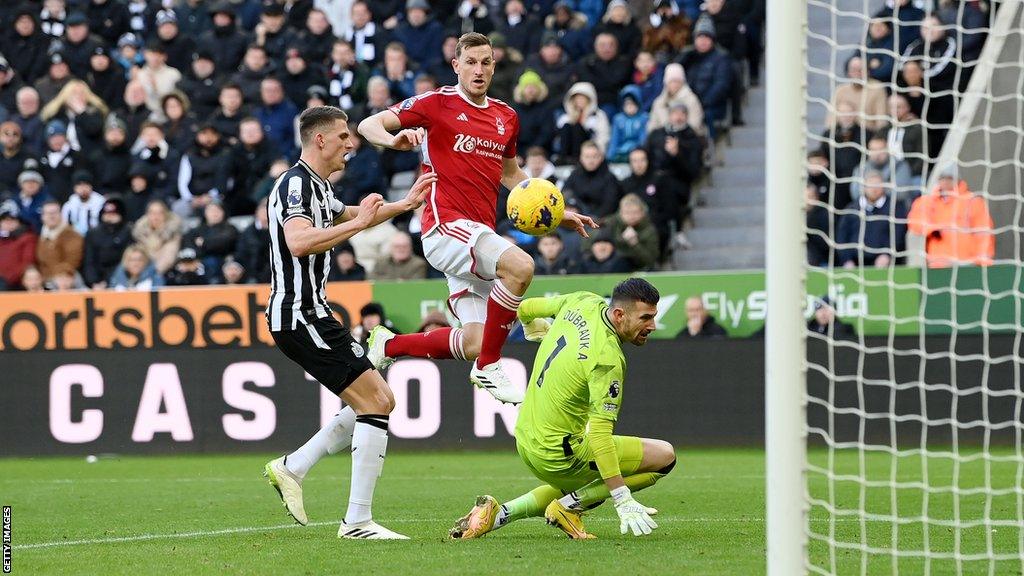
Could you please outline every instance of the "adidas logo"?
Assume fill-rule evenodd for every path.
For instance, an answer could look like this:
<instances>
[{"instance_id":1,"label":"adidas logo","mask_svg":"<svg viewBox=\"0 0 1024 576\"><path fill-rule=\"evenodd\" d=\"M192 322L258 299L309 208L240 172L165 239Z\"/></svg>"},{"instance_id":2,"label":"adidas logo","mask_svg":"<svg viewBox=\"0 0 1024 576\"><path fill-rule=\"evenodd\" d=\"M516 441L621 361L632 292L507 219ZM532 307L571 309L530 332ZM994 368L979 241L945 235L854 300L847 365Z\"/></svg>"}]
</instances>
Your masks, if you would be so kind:
<instances>
[{"instance_id":1,"label":"adidas logo","mask_svg":"<svg viewBox=\"0 0 1024 576\"><path fill-rule=\"evenodd\" d=\"M461 113L457 116L457 120L468 122L468 118L465 113Z\"/></svg>"}]
</instances>

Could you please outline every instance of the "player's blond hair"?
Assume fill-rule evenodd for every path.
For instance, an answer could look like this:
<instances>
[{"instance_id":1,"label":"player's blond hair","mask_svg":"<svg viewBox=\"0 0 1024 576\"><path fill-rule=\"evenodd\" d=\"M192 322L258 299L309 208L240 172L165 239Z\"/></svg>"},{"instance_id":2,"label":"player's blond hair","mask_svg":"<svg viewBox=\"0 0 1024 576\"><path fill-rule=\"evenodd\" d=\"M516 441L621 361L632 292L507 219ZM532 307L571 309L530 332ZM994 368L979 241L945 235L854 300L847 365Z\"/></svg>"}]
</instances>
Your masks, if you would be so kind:
<instances>
[{"instance_id":1,"label":"player's blond hair","mask_svg":"<svg viewBox=\"0 0 1024 576\"><path fill-rule=\"evenodd\" d=\"M462 35L458 40L456 47L456 58L460 58L463 51L465 49L481 46L492 46L490 39L485 35L475 32L470 32Z\"/></svg>"}]
</instances>

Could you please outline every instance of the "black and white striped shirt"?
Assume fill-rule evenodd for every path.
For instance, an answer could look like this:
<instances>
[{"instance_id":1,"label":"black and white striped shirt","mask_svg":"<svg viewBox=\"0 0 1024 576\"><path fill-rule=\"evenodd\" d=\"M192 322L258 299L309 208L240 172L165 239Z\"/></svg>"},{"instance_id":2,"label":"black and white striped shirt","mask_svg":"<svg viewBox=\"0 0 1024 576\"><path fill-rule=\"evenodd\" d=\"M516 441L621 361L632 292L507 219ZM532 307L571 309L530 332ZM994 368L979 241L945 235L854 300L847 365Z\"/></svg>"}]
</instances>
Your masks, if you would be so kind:
<instances>
[{"instance_id":1,"label":"black and white striped shirt","mask_svg":"<svg viewBox=\"0 0 1024 576\"><path fill-rule=\"evenodd\" d=\"M331 253L313 254L300 258L292 255L287 246L283 224L294 217L305 218L318 228L331 227L334 218L346 208L335 196L330 183L322 179L304 161L300 161L279 177L273 188L268 201L268 215L270 236L271 288L266 314L271 331L294 330L299 322L306 324L311 319L328 317L331 313L326 296L326 281L331 265Z\"/></svg>"}]
</instances>

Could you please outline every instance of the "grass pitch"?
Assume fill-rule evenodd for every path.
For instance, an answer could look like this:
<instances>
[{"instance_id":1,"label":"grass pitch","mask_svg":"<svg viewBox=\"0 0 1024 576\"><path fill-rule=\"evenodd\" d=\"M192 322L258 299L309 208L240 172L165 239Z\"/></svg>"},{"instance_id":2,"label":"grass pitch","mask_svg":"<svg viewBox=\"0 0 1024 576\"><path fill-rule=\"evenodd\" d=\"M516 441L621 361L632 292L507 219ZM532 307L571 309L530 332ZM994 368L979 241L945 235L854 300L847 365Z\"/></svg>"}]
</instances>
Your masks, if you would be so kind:
<instances>
[{"instance_id":1,"label":"grass pitch","mask_svg":"<svg viewBox=\"0 0 1024 576\"><path fill-rule=\"evenodd\" d=\"M620 536L615 511L606 504L586 516L588 529L600 539L574 543L539 519L517 522L478 541L449 541L446 534L453 521L468 510L477 494L490 493L504 501L536 486L514 453L390 453L376 494L375 519L415 539L404 542L342 541L335 534L347 500L350 459L344 456L327 457L310 473L304 485L310 526L292 524L276 494L260 475L268 455L141 457L103 458L91 465L82 458L0 459L0 503L11 506L14 574L361 574L414 576L476 574L748 575L765 573L764 452L749 450L697 450L681 452L679 464L668 477L637 496L642 503L659 508L659 529L649 537ZM841 574L1020 574L1021 561L935 559L926 566L920 559L861 553L858 549L831 550L814 538L810 544L812 565ZM928 464L929 483L935 487L955 480L965 493L957 505L951 497L933 493L927 509L931 518L985 518L985 498L970 491L986 482L998 490L1016 484L1016 466L969 466L933 461ZM953 554L958 534L961 554L983 554L990 545L995 552L1016 555L1022 528L976 526L962 531L910 523L897 532L903 548L922 549L927 531L927 547L938 555ZM837 480L830 490L842 510L884 515L894 510L909 519L922 512L921 495L909 489L898 491L895 506L889 489L858 490L849 480ZM840 515L833 524L818 506L811 510L812 532L871 547L887 548L893 536L891 523ZM833 468L841 474L877 479L921 480L922 467L906 461L894 471L888 458L869 456L862 465L854 453L838 455ZM1010 489L1008 496L989 499L989 518L1017 519L1016 494ZM809 491L814 498L829 498L829 483L820 475L811 473ZM823 466L825 453L813 453L810 461Z\"/></svg>"}]
</instances>

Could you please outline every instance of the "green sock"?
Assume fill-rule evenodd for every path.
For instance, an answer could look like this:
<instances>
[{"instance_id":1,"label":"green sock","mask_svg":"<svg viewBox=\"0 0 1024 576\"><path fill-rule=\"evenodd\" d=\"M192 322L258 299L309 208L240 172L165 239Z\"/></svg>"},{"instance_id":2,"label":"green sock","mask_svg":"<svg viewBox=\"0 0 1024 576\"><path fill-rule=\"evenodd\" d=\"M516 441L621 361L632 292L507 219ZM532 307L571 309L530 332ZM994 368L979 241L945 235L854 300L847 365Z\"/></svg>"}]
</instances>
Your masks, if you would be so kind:
<instances>
[{"instance_id":1,"label":"green sock","mask_svg":"<svg viewBox=\"0 0 1024 576\"><path fill-rule=\"evenodd\" d=\"M572 493L565 496L566 499L573 499L573 503L563 502L569 508L590 509L599 505L611 496L603 479L598 479ZM664 474L652 472L629 475L622 480L632 493L654 485Z\"/></svg>"},{"instance_id":2,"label":"green sock","mask_svg":"<svg viewBox=\"0 0 1024 576\"><path fill-rule=\"evenodd\" d=\"M561 491L549 485L543 485L502 505L502 509L497 516L495 523L496 528L515 520L531 517L542 516L548 504L562 495Z\"/></svg>"}]
</instances>

